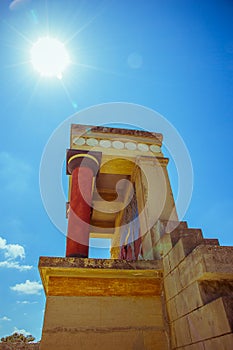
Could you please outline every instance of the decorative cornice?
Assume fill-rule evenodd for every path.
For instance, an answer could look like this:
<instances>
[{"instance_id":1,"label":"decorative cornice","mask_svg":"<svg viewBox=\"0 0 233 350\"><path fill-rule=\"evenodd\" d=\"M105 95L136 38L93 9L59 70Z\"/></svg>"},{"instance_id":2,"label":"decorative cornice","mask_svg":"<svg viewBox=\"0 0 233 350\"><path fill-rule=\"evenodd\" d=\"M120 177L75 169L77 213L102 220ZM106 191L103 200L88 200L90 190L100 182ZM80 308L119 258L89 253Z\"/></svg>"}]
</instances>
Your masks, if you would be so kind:
<instances>
[{"instance_id":1,"label":"decorative cornice","mask_svg":"<svg viewBox=\"0 0 233 350\"><path fill-rule=\"evenodd\" d=\"M91 133L105 133L114 134L124 136L133 136L147 138L155 140L156 138L161 144L163 139L163 135L161 133L151 132L142 130L138 130L119 128L108 127L98 126L85 125L77 124L72 124L71 127L72 132L77 130L78 132L82 131L86 132L90 134Z\"/></svg>"}]
</instances>

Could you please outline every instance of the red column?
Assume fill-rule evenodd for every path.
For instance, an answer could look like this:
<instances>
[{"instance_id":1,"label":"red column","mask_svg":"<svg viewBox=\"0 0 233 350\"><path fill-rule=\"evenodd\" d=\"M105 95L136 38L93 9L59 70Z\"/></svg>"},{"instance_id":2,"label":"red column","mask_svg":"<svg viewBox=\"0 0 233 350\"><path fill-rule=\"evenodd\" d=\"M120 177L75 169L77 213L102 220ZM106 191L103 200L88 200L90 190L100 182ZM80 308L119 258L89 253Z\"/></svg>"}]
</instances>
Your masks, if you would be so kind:
<instances>
[{"instance_id":1,"label":"red column","mask_svg":"<svg viewBox=\"0 0 233 350\"><path fill-rule=\"evenodd\" d=\"M93 179L96 172L98 161L92 156L78 153L78 154L71 156L68 160L68 169L71 174L72 178L71 182L70 201L68 219L67 241L66 246L66 257L74 257L87 258L89 249L90 220L91 216L92 193Z\"/></svg>"}]
</instances>

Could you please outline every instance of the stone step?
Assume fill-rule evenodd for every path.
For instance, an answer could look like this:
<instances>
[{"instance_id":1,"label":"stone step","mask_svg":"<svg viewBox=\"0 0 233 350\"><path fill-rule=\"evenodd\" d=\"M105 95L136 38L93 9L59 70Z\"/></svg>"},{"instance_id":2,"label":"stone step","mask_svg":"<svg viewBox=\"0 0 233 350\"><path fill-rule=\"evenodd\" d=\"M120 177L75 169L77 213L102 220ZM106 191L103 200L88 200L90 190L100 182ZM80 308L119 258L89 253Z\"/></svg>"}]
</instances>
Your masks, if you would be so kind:
<instances>
[{"instance_id":1,"label":"stone step","mask_svg":"<svg viewBox=\"0 0 233 350\"><path fill-rule=\"evenodd\" d=\"M180 284L184 287L196 280L232 280L233 270L233 247L227 247L215 245L205 245L201 244L194 249L180 264L178 268L180 277Z\"/></svg>"},{"instance_id":2,"label":"stone step","mask_svg":"<svg viewBox=\"0 0 233 350\"><path fill-rule=\"evenodd\" d=\"M203 342L203 346L204 346L203 350L232 350L233 344L233 333L229 333L221 336L210 339ZM190 349L184 349L187 350L192 350ZM194 350L194 348L192 349Z\"/></svg>"},{"instance_id":3,"label":"stone step","mask_svg":"<svg viewBox=\"0 0 233 350\"><path fill-rule=\"evenodd\" d=\"M232 297L233 289L233 281L195 281L185 288L184 288L174 297L167 302L167 307L169 314L170 320L173 321L217 299L221 297Z\"/></svg>"},{"instance_id":4,"label":"stone step","mask_svg":"<svg viewBox=\"0 0 233 350\"><path fill-rule=\"evenodd\" d=\"M200 229L189 228L185 228L183 229L177 228L172 232L170 233L171 237L172 245L174 247L176 245L180 238L185 237L189 237L192 235L194 238L196 235L196 241L200 241L203 239L202 230Z\"/></svg>"},{"instance_id":5,"label":"stone step","mask_svg":"<svg viewBox=\"0 0 233 350\"><path fill-rule=\"evenodd\" d=\"M168 257L171 271L179 265L181 261L193 251L197 246L202 245L211 245L218 246L219 244L218 240L216 239L203 239L202 237L201 230L197 230L187 229L182 233L180 238L176 244L170 252L169 251Z\"/></svg>"},{"instance_id":6,"label":"stone step","mask_svg":"<svg viewBox=\"0 0 233 350\"><path fill-rule=\"evenodd\" d=\"M172 322L172 329L174 329L176 336L176 340L173 349L179 348L185 346L190 346L196 343L206 341L232 332L233 328L233 297L221 297L208 304L203 306L184 316Z\"/></svg>"},{"instance_id":7,"label":"stone step","mask_svg":"<svg viewBox=\"0 0 233 350\"><path fill-rule=\"evenodd\" d=\"M182 259L182 254L186 255L182 244L185 238L182 238L179 245L176 247L181 249L177 254L181 260L178 264L178 258L173 258L173 252L174 248L170 251L168 255L164 257L163 261L164 273L164 284L166 295L168 300L174 297L194 282L199 281L233 281L233 247L226 247L215 245L205 245L205 240L199 245L191 251L192 252ZM172 269L175 260L178 265ZM212 243L218 242L213 239Z\"/></svg>"},{"instance_id":8,"label":"stone step","mask_svg":"<svg viewBox=\"0 0 233 350\"><path fill-rule=\"evenodd\" d=\"M174 247L181 237L192 236L190 235L196 236L196 240L200 242L203 238L201 229L191 229L187 228L187 222L164 222L158 221L151 231L153 249L154 259L160 259L165 256L166 256L169 251Z\"/></svg>"},{"instance_id":9,"label":"stone step","mask_svg":"<svg viewBox=\"0 0 233 350\"><path fill-rule=\"evenodd\" d=\"M152 244L154 245L165 235L177 230L186 229L187 227L187 222L169 221L164 221L158 220L151 230L151 232Z\"/></svg>"}]
</instances>

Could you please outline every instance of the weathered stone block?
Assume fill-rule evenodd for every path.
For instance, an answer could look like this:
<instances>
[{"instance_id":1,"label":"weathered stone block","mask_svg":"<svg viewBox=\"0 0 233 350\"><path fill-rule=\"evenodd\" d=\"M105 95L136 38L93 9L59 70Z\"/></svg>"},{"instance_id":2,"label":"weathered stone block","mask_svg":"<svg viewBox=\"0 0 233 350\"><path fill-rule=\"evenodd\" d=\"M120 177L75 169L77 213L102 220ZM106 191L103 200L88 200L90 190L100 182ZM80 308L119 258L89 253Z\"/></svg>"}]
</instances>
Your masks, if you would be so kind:
<instances>
[{"instance_id":1,"label":"weathered stone block","mask_svg":"<svg viewBox=\"0 0 233 350\"><path fill-rule=\"evenodd\" d=\"M101 328L134 327L152 327L156 325L159 329L163 327L163 319L162 306L160 297L89 297L72 297L47 297L44 325L44 329L54 329L58 327L73 327L87 329Z\"/></svg>"},{"instance_id":2,"label":"weathered stone block","mask_svg":"<svg viewBox=\"0 0 233 350\"><path fill-rule=\"evenodd\" d=\"M231 333L232 334L227 334L219 337L207 340L204 343L204 349L207 350L232 350L233 346L233 334Z\"/></svg>"},{"instance_id":3,"label":"weathered stone block","mask_svg":"<svg viewBox=\"0 0 233 350\"><path fill-rule=\"evenodd\" d=\"M170 325L170 337L171 335L170 341L170 345L171 349L176 349L177 342L176 339L176 333L174 323L173 321Z\"/></svg>"},{"instance_id":4,"label":"weathered stone block","mask_svg":"<svg viewBox=\"0 0 233 350\"><path fill-rule=\"evenodd\" d=\"M188 321L191 335L192 342L196 342L205 340L210 338L219 336L232 331L233 321L232 323L233 307L233 298L227 298L223 297L225 298L220 298L194 311L187 316Z\"/></svg>"},{"instance_id":5,"label":"weathered stone block","mask_svg":"<svg viewBox=\"0 0 233 350\"><path fill-rule=\"evenodd\" d=\"M212 239L208 238L207 240L206 238L202 240L201 244L206 245L212 245L219 246L219 240L214 238Z\"/></svg>"},{"instance_id":6,"label":"weathered stone block","mask_svg":"<svg viewBox=\"0 0 233 350\"><path fill-rule=\"evenodd\" d=\"M168 254L170 263L171 269L172 270L179 265L179 264L196 246L202 241L202 237L198 237L200 236L195 232L190 231L192 232L186 234L188 235L186 236L182 236L173 248ZM187 232L191 229L186 229L188 230L182 230L186 232Z\"/></svg>"},{"instance_id":7,"label":"weathered stone block","mask_svg":"<svg viewBox=\"0 0 233 350\"><path fill-rule=\"evenodd\" d=\"M206 350L204 346L204 343L203 342L199 342L197 343L191 344L182 348L183 349L178 349L181 350Z\"/></svg>"},{"instance_id":8,"label":"weathered stone block","mask_svg":"<svg viewBox=\"0 0 233 350\"><path fill-rule=\"evenodd\" d=\"M177 315L179 317L189 313L194 310L203 305L203 301L201 295L199 287L198 282L193 282L195 283L190 284L187 288L183 289L174 299L176 305Z\"/></svg>"},{"instance_id":9,"label":"weathered stone block","mask_svg":"<svg viewBox=\"0 0 233 350\"><path fill-rule=\"evenodd\" d=\"M179 264L178 269L179 269L182 287L184 287L196 280L205 280L232 279L233 271L233 247L210 246L208 245L198 245L186 258Z\"/></svg>"},{"instance_id":10,"label":"weathered stone block","mask_svg":"<svg viewBox=\"0 0 233 350\"><path fill-rule=\"evenodd\" d=\"M151 231L151 235L153 246L155 246L157 242L158 242L165 232L164 231L164 226L159 219L152 228Z\"/></svg>"},{"instance_id":11,"label":"weathered stone block","mask_svg":"<svg viewBox=\"0 0 233 350\"><path fill-rule=\"evenodd\" d=\"M166 256L171 249L172 249L172 245L171 238L170 234L166 233L165 233L157 243L154 248L154 251L162 257Z\"/></svg>"},{"instance_id":12,"label":"weathered stone block","mask_svg":"<svg viewBox=\"0 0 233 350\"><path fill-rule=\"evenodd\" d=\"M180 318L173 322L174 326L174 330L176 335L176 346L179 347L189 344L193 343L192 342L189 326L189 324L187 316L183 316L185 317Z\"/></svg>"},{"instance_id":13,"label":"weathered stone block","mask_svg":"<svg viewBox=\"0 0 233 350\"><path fill-rule=\"evenodd\" d=\"M154 330L128 329L123 330L117 329L110 330L109 328L102 331L92 330L88 332L84 330L78 332L74 330L72 332L68 329L63 329L53 333L44 335L45 343L41 344L40 350L110 350L127 350L131 349L136 350L155 350L159 349L164 350L168 350L167 341L163 333L154 329ZM153 336L153 340L149 339Z\"/></svg>"},{"instance_id":14,"label":"weathered stone block","mask_svg":"<svg viewBox=\"0 0 233 350\"><path fill-rule=\"evenodd\" d=\"M187 287L189 284L196 280L201 276L203 275L206 270L206 267L204 263L203 256L200 254L196 252L197 247L192 253L183 260L178 267L179 272L180 276L180 281L183 288Z\"/></svg>"},{"instance_id":15,"label":"weathered stone block","mask_svg":"<svg viewBox=\"0 0 233 350\"><path fill-rule=\"evenodd\" d=\"M167 305L166 303L168 315L170 321L173 321L177 319L178 317L178 313L176 305L175 298L171 298L173 299L168 300Z\"/></svg>"},{"instance_id":16,"label":"weathered stone block","mask_svg":"<svg viewBox=\"0 0 233 350\"><path fill-rule=\"evenodd\" d=\"M169 258L167 254L163 259L162 262L163 260L163 271L165 277L171 270L171 268Z\"/></svg>"},{"instance_id":17,"label":"weathered stone block","mask_svg":"<svg viewBox=\"0 0 233 350\"><path fill-rule=\"evenodd\" d=\"M173 231L172 230L171 235L172 245L175 246L177 242L178 242L181 237L185 237L191 235L191 234L196 235L197 239L199 240L203 238L202 233L203 232L199 229L195 229L187 228L187 223L185 222L181 222L179 226Z\"/></svg>"},{"instance_id":18,"label":"weathered stone block","mask_svg":"<svg viewBox=\"0 0 233 350\"><path fill-rule=\"evenodd\" d=\"M140 345L140 343L135 344L133 348L128 348L127 350L131 349L136 350L142 350L152 349L156 350L159 349L164 350L168 350L169 348L169 335L164 331L148 330L144 330L142 331L144 343L142 347L142 341ZM118 350L121 349L120 347Z\"/></svg>"},{"instance_id":19,"label":"weathered stone block","mask_svg":"<svg viewBox=\"0 0 233 350\"><path fill-rule=\"evenodd\" d=\"M182 288L180 282L179 270L177 269L175 269L164 278L164 287L167 301L175 296L179 293Z\"/></svg>"},{"instance_id":20,"label":"weathered stone block","mask_svg":"<svg viewBox=\"0 0 233 350\"><path fill-rule=\"evenodd\" d=\"M133 348L138 349L157 349L155 348L167 349L167 338L165 334L162 306L160 297L75 297L47 297L47 302L43 330L41 350L52 350L63 349L70 350L76 349L75 345L79 344L79 350L94 349L129 349ZM125 340L126 335L131 336L131 340ZM115 343L110 345L111 340Z\"/></svg>"},{"instance_id":21,"label":"weathered stone block","mask_svg":"<svg viewBox=\"0 0 233 350\"><path fill-rule=\"evenodd\" d=\"M205 250L203 246L204 260L206 265L206 269L207 273L211 273L218 278L221 277L222 279L225 278L227 279L230 278L232 279L233 269L233 247L215 246L207 246Z\"/></svg>"}]
</instances>

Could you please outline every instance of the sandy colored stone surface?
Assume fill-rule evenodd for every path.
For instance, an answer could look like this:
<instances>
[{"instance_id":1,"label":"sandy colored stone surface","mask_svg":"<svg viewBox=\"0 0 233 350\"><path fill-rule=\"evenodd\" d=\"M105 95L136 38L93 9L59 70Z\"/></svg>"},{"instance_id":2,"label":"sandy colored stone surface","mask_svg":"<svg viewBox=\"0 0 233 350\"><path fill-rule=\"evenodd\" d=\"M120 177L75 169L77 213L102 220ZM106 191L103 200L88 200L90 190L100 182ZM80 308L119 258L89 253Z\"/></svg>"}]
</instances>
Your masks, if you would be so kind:
<instances>
[{"instance_id":1,"label":"sandy colored stone surface","mask_svg":"<svg viewBox=\"0 0 233 350\"><path fill-rule=\"evenodd\" d=\"M190 329L191 336L192 342L202 341L208 339L232 332L232 315L233 311L232 302L232 298L220 298L196 310L188 315L188 321Z\"/></svg>"},{"instance_id":2,"label":"sandy colored stone surface","mask_svg":"<svg viewBox=\"0 0 233 350\"><path fill-rule=\"evenodd\" d=\"M165 332L161 300L160 297L55 297L47 297L44 326L43 330L41 350L47 349L51 350L63 349L70 350L76 349L75 345L79 344L79 349L136 349L140 350L147 349L168 349L168 337Z\"/></svg>"}]
</instances>

